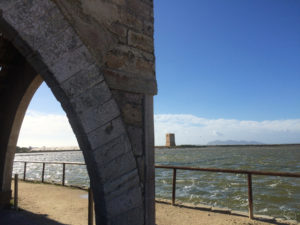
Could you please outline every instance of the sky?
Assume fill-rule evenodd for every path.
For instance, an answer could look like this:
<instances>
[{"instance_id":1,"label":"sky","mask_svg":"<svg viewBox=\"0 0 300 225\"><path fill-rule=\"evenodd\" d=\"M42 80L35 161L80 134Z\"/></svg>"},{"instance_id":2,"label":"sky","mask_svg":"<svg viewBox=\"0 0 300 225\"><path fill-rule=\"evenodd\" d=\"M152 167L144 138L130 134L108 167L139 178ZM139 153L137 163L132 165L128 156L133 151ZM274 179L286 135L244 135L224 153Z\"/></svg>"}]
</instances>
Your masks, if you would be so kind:
<instances>
[{"instance_id":1,"label":"sky","mask_svg":"<svg viewBox=\"0 0 300 225\"><path fill-rule=\"evenodd\" d=\"M185 2L177 0L154 1L156 73L158 85L158 95L154 97L155 129L155 145L164 145L166 132L176 133L176 144L206 144L212 141L219 140L255 141L268 144L275 143L300 143L300 93L299 89L300 81L300 0L190 0ZM34 96L23 123L18 145L23 146L56 146L77 145L76 140L61 107L44 83ZM48 125L37 125L44 122ZM47 130L40 129L47 126Z\"/></svg>"}]
</instances>

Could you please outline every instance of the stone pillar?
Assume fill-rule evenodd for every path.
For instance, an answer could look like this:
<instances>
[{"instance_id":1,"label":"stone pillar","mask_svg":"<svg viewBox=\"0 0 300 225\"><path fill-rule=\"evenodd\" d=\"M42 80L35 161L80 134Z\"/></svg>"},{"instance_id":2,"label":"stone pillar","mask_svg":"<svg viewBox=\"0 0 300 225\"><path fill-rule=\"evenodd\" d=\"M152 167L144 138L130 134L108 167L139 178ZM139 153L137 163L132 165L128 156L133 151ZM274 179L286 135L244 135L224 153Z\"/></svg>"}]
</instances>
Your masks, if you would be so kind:
<instances>
[{"instance_id":1,"label":"stone pillar","mask_svg":"<svg viewBox=\"0 0 300 225\"><path fill-rule=\"evenodd\" d=\"M0 209L2 209L6 207L8 207L11 197L11 193L13 192L10 191L0 191Z\"/></svg>"},{"instance_id":2,"label":"stone pillar","mask_svg":"<svg viewBox=\"0 0 300 225\"><path fill-rule=\"evenodd\" d=\"M153 97L157 92L155 73L155 62L153 36L153 0L131 0L127 1L111 0L88 1L82 0L71 1L57 0L18 0L16 1L0 1L0 30L8 39L34 70L32 75L40 74L64 109L84 155L94 195L96 223L106 225L112 224L149 225L155 225L154 208L154 160L153 137ZM0 191L10 191L10 178L16 140L10 133L16 138L19 129L16 125L14 129L15 119L22 122L22 116L16 114L25 93L14 91L15 84L14 77L8 74L7 79L12 79L11 86L6 87L7 95L0 95L0 104L7 106L0 110L0 121L8 121L4 116L10 116L9 124L0 128L7 137L0 137ZM7 105L12 103L11 99L16 102L13 114L8 111ZM26 77L27 83L21 86L27 88L33 80ZM3 85L1 78L0 85L0 92ZM9 128L17 132L9 132ZM22 76L17 76L20 81Z\"/></svg>"},{"instance_id":3,"label":"stone pillar","mask_svg":"<svg viewBox=\"0 0 300 225\"><path fill-rule=\"evenodd\" d=\"M173 133L169 133L167 134L166 135L166 146L168 147L172 147L176 146L175 141L175 134Z\"/></svg>"}]
</instances>

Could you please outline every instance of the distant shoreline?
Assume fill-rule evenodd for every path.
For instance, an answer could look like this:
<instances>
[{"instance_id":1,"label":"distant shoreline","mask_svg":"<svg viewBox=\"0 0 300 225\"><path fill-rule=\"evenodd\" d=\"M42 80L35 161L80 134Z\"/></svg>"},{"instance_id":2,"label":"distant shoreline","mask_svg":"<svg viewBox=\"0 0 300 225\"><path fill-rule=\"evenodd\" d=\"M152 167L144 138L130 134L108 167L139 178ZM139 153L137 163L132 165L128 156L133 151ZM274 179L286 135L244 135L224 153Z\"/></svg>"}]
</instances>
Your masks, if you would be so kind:
<instances>
[{"instance_id":1,"label":"distant shoreline","mask_svg":"<svg viewBox=\"0 0 300 225\"><path fill-rule=\"evenodd\" d=\"M300 148L300 143L296 143L298 144L255 144L237 145L180 145L172 147L162 146L154 146L155 149L180 149L195 148L199 148L220 147L224 148L231 147L242 147L240 148L247 147L277 147L282 146L280 147L289 146L299 146ZM75 152L82 151L79 149L77 150L40 150L24 152L16 152L17 154L24 153L22 154L31 153L45 153L64 152Z\"/></svg>"},{"instance_id":2,"label":"distant shoreline","mask_svg":"<svg viewBox=\"0 0 300 225\"><path fill-rule=\"evenodd\" d=\"M17 152L15 153L19 154L23 153L21 154L34 153L46 153L61 152L77 152L82 150L79 149L77 150L38 150L34 151L22 152Z\"/></svg>"},{"instance_id":3,"label":"distant shoreline","mask_svg":"<svg viewBox=\"0 0 300 225\"><path fill-rule=\"evenodd\" d=\"M299 146L300 148L300 143L296 143L298 144L255 144L237 145L180 145L171 147L165 146L156 146L154 147L158 149L165 148L171 149L174 148L200 148L217 147L268 147L285 146Z\"/></svg>"}]
</instances>

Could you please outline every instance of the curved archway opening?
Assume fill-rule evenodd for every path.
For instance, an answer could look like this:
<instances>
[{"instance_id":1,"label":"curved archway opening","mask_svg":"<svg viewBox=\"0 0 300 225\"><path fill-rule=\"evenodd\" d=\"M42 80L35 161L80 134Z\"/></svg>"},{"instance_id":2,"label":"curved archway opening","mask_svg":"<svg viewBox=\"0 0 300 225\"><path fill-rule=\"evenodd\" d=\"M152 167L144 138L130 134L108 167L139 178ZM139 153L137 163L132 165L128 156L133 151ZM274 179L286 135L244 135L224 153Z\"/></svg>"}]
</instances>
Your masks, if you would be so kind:
<instances>
[{"instance_id":1,"label":"curved archway opening","mask_svg":"<svg viewBox=\"0 0 300 225\"><path fill-rule=\"evenodd\" d=\"M14 67L11 69L19 69L18 73L12 71L7 78L10 82L11 86L3 89L2 103L8 104L5 110L1 110L2 119L5 126L1 127L3 133L8 135L1 137L0 197L1 206L8 204L11 194L10 188L12 165L17 141L12 136L18 137L20 126L12 129L15 122L20 125L24 117L16 117L20 108L21 102L34 78L40 74L62 106L67 115L84 156L90 178L90 184L93 190L97 223L106 224L121 221L131 221L131 214L136 214L135 220L136 224L144 224L145 218L144 214L143 189L147 187L142 185L144 174L138 174L145 165L142 161L138 162L128 135L128 131L112 92L107 85L101 70L86 47L82 42L73 29L64 19L52 1L41 2L41 7L53 7L53 11L67 27L62 28L55 23L52 31L54 35L59 31L58 39L49 39L41 46L37 46L35 41L29 37L45 36L48 21L44 19L37 30L29 30L15 22L16 18L10 16L16 12L8 11L1 19L0 29L12 47L17 47L16 52L24 62L24 68ZM32 18L40 15L23 15L23 21L29 25ZM21 5L32 9L33 5L27 2ZM19 81L22 90L14 91ZM52 21L57 18L47 14ZM21 109L23 116L26 110ZM142 163L138 169L137 163ZM28 66L29 73L25 72ZM28 75L31 79L23 77ZM145 147L141 145L142 151ZM52 49L58 47L56 50Z\"/></svg>"},{"instance_id":2,"label":"curved archway opening","mask_svg":"<svg viewBox=\"0 0 300 225\"><path fill-rule=\"evenodd\" d=\"M63 224L77 224L79 225L88 223L88 193L80 188L87 189L89 186L89 176L86 169L84 157L81 152L66 115L46 84L43 82L36 92L31 101L27 110L21 129L17 146L14 162L13 174L19 174L19 178L23 180L19 185L19 206L29 217L33 217L42 223L47 223L53 221ZM41 163L30 163L33 162L61 162L61 164ZM71 162L78 162L78 164L67 164ZM70 186L79 188L79 189L74 188L70 189ZM14 220L18 222L18 216ZM22 154L17 151L21 149Z\"/></svg>"}]
</instances>

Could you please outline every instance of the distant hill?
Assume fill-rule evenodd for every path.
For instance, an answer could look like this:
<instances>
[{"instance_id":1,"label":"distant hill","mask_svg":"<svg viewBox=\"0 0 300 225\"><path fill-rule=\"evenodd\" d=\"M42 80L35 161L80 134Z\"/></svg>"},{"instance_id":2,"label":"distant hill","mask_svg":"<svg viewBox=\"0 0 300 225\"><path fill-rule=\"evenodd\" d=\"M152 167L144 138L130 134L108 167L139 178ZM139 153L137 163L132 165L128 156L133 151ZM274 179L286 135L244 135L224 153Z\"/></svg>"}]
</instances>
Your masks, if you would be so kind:
<instances>
[{"instance_id":1,"label":"distant hill","mask_svg":"<svg viewBox=\"0 0 300 225\"><path fill-rule=\"evenodd\" d=\"M208 141L207 145L259 145L264 144L264 143L253 141L245 141L241 140L241 141L230 140L226 140L222 141L220 140L217 140L209 142Z\"/></svg>"}]
</instances>

